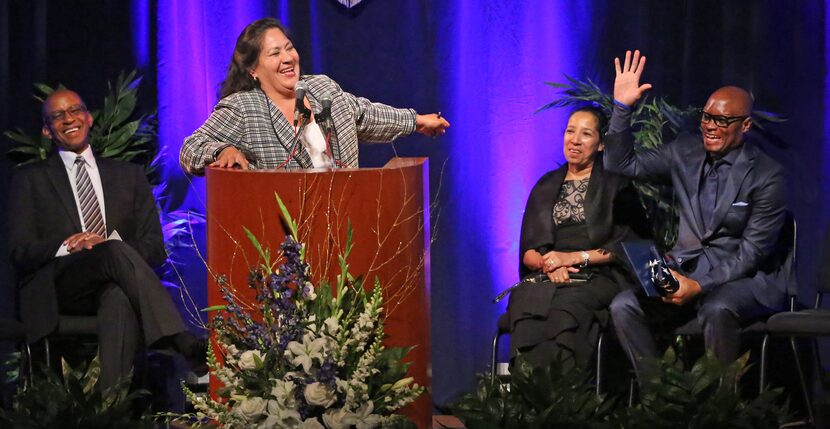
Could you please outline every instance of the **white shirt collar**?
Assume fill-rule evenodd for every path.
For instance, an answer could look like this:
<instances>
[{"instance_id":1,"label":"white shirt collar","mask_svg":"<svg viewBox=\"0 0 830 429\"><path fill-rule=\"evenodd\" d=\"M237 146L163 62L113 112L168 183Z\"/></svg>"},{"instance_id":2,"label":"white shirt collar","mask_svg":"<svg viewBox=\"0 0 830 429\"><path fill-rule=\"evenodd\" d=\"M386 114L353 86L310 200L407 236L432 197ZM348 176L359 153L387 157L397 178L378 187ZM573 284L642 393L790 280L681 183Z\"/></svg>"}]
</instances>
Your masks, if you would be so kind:
<instances>
[{"instance_id":1,"label":"white shirt collar","mask_svg":"<svg viewBox=\"0 0 830 429\"><path fill-rule=\"evenodd\" d=\"M71 171L74 167L75 161L78 155L71 151L67 151L59 148L59 154L66 168ZM84 150L80 155L83 156L87 164L93 169L97 169L97 165L92 151L90 146L87 146Z\"/></svg>"}]
</instances>

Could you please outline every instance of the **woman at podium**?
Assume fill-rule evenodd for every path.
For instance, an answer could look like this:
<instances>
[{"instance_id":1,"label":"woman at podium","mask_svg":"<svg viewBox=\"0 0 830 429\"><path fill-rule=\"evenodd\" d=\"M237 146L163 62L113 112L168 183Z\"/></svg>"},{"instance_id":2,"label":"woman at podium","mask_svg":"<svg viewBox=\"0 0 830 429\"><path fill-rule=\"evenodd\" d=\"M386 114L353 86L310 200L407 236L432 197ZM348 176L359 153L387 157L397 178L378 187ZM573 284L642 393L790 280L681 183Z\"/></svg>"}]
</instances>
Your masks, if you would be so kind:
<instances>
[{"instance_id":1,"label":"woman at podium","mask_svg":"<svg viewBox=\"0 0 830 429\"><path fill-rule=\"evenodd\" d=\"M526 207L521 230L520 249L520 274L525 281L511 293L508 308L511 326L511 357L521 354L533 365L541 366L556 358L562 358L584 368L594 352L599 331L608 321L608 305L625 284L631 283L612 253L620 241L629 237L632 233L628 225L641 221L638 197L625 177L604 171L602 164L602 138L608 120L602 111L594 107L584 107L571 113L564 134L563 148L566 164L545 174L532 189Z\"/></svg>"},{"instance_id":2,"label":"woman at podium","mask_svg":"<svg viewBox=\"0 0 830 429\"><path fill-rule=\"evenodd\" d=\"M180 165L190 174L203 174L205 166L251 169L278 169L358 167L358 141L387 142L416 131L429 136L442 135L450 124L438 114L419 115L412 109L400 109L367 100L343 91L336 82L324 75L301 75L298 53L280 22L272 18L265 18L250 23L238 37L226 78L221 84L220 99L207 121L185 140L180 153Z\"/></svg>"}]
</instances>

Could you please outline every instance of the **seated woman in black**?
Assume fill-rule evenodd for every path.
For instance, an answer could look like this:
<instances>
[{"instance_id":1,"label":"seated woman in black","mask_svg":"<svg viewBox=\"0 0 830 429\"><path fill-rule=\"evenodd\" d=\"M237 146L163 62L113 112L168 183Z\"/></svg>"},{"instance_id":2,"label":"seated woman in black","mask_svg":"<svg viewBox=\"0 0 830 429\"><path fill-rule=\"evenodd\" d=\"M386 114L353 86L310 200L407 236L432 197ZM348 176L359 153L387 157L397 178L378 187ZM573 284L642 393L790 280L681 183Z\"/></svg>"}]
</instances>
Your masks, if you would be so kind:
<instances>
[{"instance_id":1,"label":"seated woman in black","mask_svg":"<svg viewBox=\"0 0 830 429\"><path fill-rule=\"evenodd\" d=\"M586 106L571 113L564 135L563 149L567 164L545 174L532 189L526 206L521 230L520 253L520 275L526 281L511 293L508 309L511 325L511 358L521 353L533 365L543 365L558 356L584 368L594 352L599 331L608 321L608 305L621 288L633 283L629 281L621 262L617 261L613 253L621 240L633 238L629 223L642 220L639 199L625 177L602 170L602 136L608 120L600 109Z\"/></svg>"}]
</instances>

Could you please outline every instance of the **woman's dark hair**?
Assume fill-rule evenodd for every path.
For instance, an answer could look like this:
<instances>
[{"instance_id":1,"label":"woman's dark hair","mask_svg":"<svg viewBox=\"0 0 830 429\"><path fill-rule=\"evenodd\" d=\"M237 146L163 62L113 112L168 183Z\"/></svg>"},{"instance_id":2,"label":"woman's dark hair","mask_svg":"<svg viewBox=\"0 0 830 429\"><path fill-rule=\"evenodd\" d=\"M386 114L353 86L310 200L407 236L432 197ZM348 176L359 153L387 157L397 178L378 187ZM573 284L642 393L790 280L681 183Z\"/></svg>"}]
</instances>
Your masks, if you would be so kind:
<instances>
[{"instance_id":1,"label":"woman's dark hair","mask_svg":"<svg viewBox=\"0 0 830 429\"><path fill-rule=\"evenodd\" d=\"M594 105L587 105L580 107L573 110L569 113L568 119L570 119L574 114L582 112L590 113L596 118L600 134L600 141L602 141L606 132L608 131L609 120L605 112L601 108Z\"/></svg>"},{"instance_id":2,"label":"woman's dark hair","mask_svg":"<svg viewBox=\"0 0 830 429\"><path fill-rule=\"evenodd\" d=\"M250 70L256 66L260 54L263 35L267 30L274 28L280 29L286 36L290 38L286 28L276 18L263 18L248 24L237 39L231 61L224 81L220 84L219 97L221 99L237 92L246 91L256 88L260 85L250 74Z\"/></svg>"}]
</instances>

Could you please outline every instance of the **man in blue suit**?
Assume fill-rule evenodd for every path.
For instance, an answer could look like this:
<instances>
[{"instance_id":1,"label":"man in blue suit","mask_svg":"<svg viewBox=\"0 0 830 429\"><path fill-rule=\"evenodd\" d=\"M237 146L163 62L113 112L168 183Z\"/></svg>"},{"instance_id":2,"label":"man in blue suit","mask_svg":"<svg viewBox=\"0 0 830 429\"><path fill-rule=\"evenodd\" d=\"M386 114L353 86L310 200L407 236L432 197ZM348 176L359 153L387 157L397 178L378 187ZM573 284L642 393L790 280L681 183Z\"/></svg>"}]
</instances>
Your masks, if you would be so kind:
<instances>
[{"instance_id":1,"label":"man in blue suit","mask_svg":"<svg viewBox=\"0 0 830 429\"><path fill-rule=\"evenodd\" d=\"M651 331L652 327L678 326L696 317L703 329L705 344L723 364L734 361L740 354L739 327L781 310L785 307L787 281L782 259L776 253L780 232L786 217L784 197L785 185L781 166L747 141L746 134L751 126L752 98L746 90L731 86L718 89L709 98L703 110L700 125L701 134L682 134L674 141L655 150L635 151L630 125L631 108L652 85L639 83L646 59L637 52L628 51L623 65L615 58L616 74L614 89L615 106L606 145L605 165L607 170L637 177L670 179L679 207L680 222L677 241L670 254L683 269L683 273L674 273L679 282L679 290L658 300L630 291L619 294L611 304L611 311L617 333L639 376L649 367L642 359L659 355Z\"/></svg>"}]
</instances>

